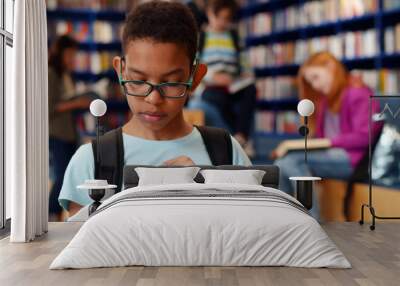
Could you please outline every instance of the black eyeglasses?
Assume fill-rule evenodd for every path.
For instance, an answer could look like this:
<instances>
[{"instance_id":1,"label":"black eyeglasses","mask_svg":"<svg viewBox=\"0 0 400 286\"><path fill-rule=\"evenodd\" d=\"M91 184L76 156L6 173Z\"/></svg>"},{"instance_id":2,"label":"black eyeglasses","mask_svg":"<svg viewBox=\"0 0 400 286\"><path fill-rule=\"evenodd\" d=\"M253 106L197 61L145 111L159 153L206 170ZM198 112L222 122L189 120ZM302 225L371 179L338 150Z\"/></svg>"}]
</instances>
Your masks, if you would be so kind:
<instances>
[{"instance_id":1,"label":"black eyeglasses","mask_svg":"<svg viewBox=\"0 0 400 286\"><path fill-rule=\"evenodd\" d=\"M190 90L193 84L193 80L198 66L198 60L196 59L194 63L194 67L191 74L188 82L166 82L158 84L153 84L146 81L136 80L126 80L122 79L122 61L124 61L124 58L121 59L120 71L119 82L122 86L126 95L141 97L147 97L155 88L163 97L170 98L181 98L185 96L188 90Z\"/></svg>"}]
</instances>

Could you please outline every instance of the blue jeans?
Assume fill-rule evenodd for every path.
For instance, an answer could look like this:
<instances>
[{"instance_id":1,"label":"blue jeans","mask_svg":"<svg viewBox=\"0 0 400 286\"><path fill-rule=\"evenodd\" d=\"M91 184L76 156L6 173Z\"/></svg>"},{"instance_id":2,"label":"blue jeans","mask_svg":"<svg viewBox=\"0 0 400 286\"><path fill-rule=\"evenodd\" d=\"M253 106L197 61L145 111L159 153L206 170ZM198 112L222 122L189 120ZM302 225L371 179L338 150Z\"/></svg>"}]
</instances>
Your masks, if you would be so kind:
<instances>
[{"instance_id":1,"label":"blue jeans","mask_svg":"<svg viewBox=\"0 0 400 286\"><path fill-rule=\"evenodd\" d=\"M254 118L254 113L256 106L256 90L255 85L251 85L233 94L229 94L224 88L214 87L206 87L201 96L201 100L208 108L204 110L205 112L206 120L219 120L216 124L207 124L207 125L225 128L234 134L241 133L246 139L250 136ZM206 118L210 115L211 106L213 111L212 118ZM223 124L227 126L225 127L217 124ZM218 119L216 115L218 112Z\"/></svg>"},{"instance_id":2,"label":"blue jeans","mask_svg":"<svg viewBox=\"0 0 400 286\"><path fill-rule=\"evenodd\" d=\"M231 132L232 132L228 125L223 118L220 113L216 106L200 99L196 98L193 99L188 102L188 108L191 109L198 109L203 111L204 113L205 121L205 125L208 126L212 126L222 128Z\"/></svg>"},{"instance_id":3,"label":"blue jeans","mask_svg":"<svg viewBox=\"0 0 400 286\"><path fill-rule=\"evenodd\" d=\"M328 178L347 180L351 175L353 171L348 155L344 149L338 148L333 148L325 150L308 151L307 158L308 163L306 166L304 159L304 151L291 151L283 157L275 161L275 163L280 169L280 190L294 196L295 183L288 179L289 177L300 176L317 176L323 179ZM313 216L318 219L319 217L319 206L315 194L313 197L313 207L310 211Z\"/></svg>"},{"instance_id":4,"label":"blue jeans","mask_svg":"<svg viewBox=\"0 0 400 286\"><path fill-rule=\"evenodd\" d=\"M62 209L58 202L58 198L62 187L64 175L66 169L70 160L74 153L76 149L76 145L74 143L68 142L54 138L55 137L50 137L49 142L49 148L50 162L51 174L53 178L53 184L50 192L49 203L49 214L56 214L61 213Z\"/></svg>"}]
</instances>

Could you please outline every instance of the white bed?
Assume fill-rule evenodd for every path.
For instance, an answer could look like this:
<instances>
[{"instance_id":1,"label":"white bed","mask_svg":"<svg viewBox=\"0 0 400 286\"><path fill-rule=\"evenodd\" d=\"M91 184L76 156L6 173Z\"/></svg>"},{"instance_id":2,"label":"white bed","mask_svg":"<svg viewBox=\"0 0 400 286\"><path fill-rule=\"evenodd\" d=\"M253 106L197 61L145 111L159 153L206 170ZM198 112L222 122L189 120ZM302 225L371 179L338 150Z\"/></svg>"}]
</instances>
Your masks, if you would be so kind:
<instances>
[{"instance_id":1,"label":"white bed","mask_svg":"<svg viewBox=\"0 0 400 286\"><path fill-rule=\"evenodd\" d=\"M160 186L140 186L128 189L104 201L96 213L87 220L73 239L52 263L49 269L108 267L135 265L158 266L276 266L350 268L350 264L341 252L329 238L319 225L294 198L276 189L262 186L231 184L206 184L192 183Z\"/></svg>"}]
</instances>

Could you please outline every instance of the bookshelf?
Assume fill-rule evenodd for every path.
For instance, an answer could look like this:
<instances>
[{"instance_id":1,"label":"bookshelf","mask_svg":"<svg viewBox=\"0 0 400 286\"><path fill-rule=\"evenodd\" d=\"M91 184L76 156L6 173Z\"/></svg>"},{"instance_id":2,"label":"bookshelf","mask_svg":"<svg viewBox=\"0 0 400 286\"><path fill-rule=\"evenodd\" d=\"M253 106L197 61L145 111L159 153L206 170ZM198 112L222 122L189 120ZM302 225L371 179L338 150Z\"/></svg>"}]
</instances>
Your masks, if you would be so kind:
<instances>
[{"instance_id":1,"label":"bookshelf","mask_svg":"<svg viewBox=\"0 0 400 286\"><path fill-rule=\"evenodd\" d=\"M245 46L250 58L257 79L258 95L258 101L256 119L256 149L269 149L261 146L272 145L280 140L295 137L294 133L280 130L277 122L279 113L296 111L298 99L294 79L302 62L312 53L323 50L329 50L341 60L350 71L359 73L370 86L378 92L395 94L400 91L399 79L400 59L400 1L392 0L273 0L260 2L253 0L242 3L241 16L241 30L245 35ZM272 122L265 124L258 129L262 124L257 121L269 118ZM296 124L296 119L293 118L292 124ZM287 83L291 77L293 83Z\"/></svg>"},{"instance_id":2,"label":"bookshelf","mask_svg":"<svg viewBox=\"0 0 400 286\"><path fill-rule=\"evenodd\" d=\"M119 55L122 50L120 39L120 35L122 30L122 25L127 9L127 1L123 1L103 0L99 1L81 0L47 0L48 42L50 46L56 36L66 34L73 36L78 42L78 48L73 75L78 92L88 90L96 90L96 85L103 81L100 89L108 89L100 96L106 101L108 108L107 115L102 119L104 124L105 130L111 129L121 125L128 119L129 113L129 108L119 87L117 75L112 68L112 59L115 55ZM92 137L95 133L95 123L90 113L85 110L79 110L74 112L81 141L87 140L87 137ZM104 81L109 81L105 85Z\"/></svg>"}]
</instances>

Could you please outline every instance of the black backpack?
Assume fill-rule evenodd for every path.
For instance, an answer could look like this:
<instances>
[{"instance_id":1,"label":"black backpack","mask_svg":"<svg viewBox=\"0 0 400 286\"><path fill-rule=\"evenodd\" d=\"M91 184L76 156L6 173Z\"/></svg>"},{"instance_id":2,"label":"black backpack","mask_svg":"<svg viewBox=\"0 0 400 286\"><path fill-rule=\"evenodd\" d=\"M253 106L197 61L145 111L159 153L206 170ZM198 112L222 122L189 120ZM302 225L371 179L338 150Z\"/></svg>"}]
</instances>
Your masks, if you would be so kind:
<instances>
[{"instance_id":1,"label":"black backpack","mask_svg":"<svg viewBox=\"0 0 400 286\"><path fill-rule=\"evenodd\" d=\"M99 137L100 149L99 148L100 163L96 161L97 147L96 140L92 140L92 148L95 161L95 170L94 177L97 179L107 180L109 184L117 185L116 193L122 191L123 179L124 157L124 152L122 132L122 127L114 129ZM232 165L232 143L230 134L225 130L220 128L200 126L195 126L199 131L201 135L207 151L213 165Z\"/></svg>"}]
</instances>

